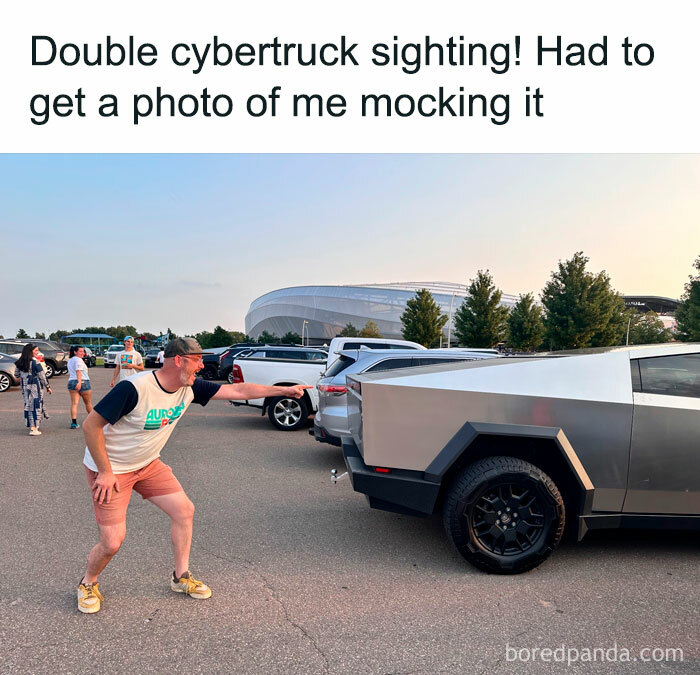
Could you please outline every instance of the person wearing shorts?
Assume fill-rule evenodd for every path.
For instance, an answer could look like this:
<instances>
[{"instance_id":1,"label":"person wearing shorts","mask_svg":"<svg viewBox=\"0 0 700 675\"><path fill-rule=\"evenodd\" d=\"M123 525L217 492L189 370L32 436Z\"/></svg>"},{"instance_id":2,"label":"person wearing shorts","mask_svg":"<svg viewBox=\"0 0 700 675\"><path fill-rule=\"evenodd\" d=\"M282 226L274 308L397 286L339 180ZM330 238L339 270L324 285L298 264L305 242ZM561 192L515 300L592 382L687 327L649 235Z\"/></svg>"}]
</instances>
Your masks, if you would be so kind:
<instances>
[{"instance_id":1,"label":"person wearing shorts","mask_svg":"<svg viewBox=\"0 0 700 675\"><path fill-rule=\"evenodd\" d=\"M92 409L91 399L92 395L88 368L83 359L85 353L83 347L74 345L70 347L70 358L67 365L68 371L68 379L67 386L71 401L71 429L78 429L77 414L79 399L82 399L87 413L89 414Z\"/></svg>"},{"instance_id":2,"label":"person wearing shorts","mask_svg":"<svg viewBox=\"0 0 700 675\"><path fill-rule=\"evenodd\" d=\"M164 351L163 369L138 373L119 383L91 411L82 426L86 441L84 463L99 532L99 540L89 553L86 571L78 586L77 599L79 611L90 614L99 611L104 599L96 579L119 549L126 534L126 511L133 490L169 515L175 569L169 581L171 590L196 599L205 599L211 596L211 589L189 573L189 563L194 507L170 467L161 461L160 453L179 420L192 402L205 406L209 400L243 400L276 396L303 397L307 385L269 386L247 383L221 385L194 377L203 366L201 346L192 338L179 338L169 342Z\"/></svg>"}]
</instances>

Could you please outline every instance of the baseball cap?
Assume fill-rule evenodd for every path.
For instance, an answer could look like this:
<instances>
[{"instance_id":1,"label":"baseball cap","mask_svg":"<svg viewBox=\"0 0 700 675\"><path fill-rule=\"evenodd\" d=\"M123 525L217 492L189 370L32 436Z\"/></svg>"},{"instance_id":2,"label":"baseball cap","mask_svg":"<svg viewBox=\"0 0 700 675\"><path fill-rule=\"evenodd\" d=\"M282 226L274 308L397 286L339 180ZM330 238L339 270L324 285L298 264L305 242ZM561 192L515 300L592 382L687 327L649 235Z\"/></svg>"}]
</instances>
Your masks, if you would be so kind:
<instances>
[{"instance_id":1,"label":"baseball cap","mask_svg":"<svg viewBox=\"0 0 700 675\"><path fill-rule=\"evenodd\" d=\"M203 353L201 347L195 338L187 337L183 338L177 338L169 341L166 346L164 352L164 358L171 358L178 355L184 356L189 354L200 355Z\"/></svg>"},{"instance_id":2,"label":"baseball cap","mask_svg":"<svg viewBox=\"0 0 700 675\"><path fill-rule=\"evenodd\" d=\"M128 340L134 341L133 340L135 339L132 336L128 335L126 336L125 336L123 340L124 342Z\"/></svg>"}]
</instances>

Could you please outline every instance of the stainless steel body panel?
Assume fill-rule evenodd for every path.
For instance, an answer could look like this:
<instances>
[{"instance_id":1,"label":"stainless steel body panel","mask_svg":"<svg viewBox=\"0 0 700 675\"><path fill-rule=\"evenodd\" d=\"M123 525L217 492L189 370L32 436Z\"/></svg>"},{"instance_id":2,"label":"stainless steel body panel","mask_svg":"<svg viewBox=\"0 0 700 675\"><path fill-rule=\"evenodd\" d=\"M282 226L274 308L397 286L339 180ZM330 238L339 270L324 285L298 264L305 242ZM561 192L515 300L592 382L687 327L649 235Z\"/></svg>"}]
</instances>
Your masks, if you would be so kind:
<instances>
[{"instance_id":1,"label":"stainless steel body panel","mask_svg":"<svg viewBox=\"0 0 700 675\"><path fill-rule=\"evenodd\" d=\"M631 448L629 486L624 508L625 513L700 514L700 399L644 393L634 393L634 417Z\"/></svg>"},{"instance_id":2,"label":"stainless steel body panel","mask_svg":"<svg viewBox=\"0 0 700 675\"><path fill-rule=\"evenodd\" d=\"M367 465L425 471L439 450L443 448L466 421L531 425L561 428L587 471L595 488L593 511L618 511L622 509L626 488L632 415L632 405L586 402L549 398L432 390L393 388L364 384L363 389L363 458Z\"/></svg>"}]
</instances>

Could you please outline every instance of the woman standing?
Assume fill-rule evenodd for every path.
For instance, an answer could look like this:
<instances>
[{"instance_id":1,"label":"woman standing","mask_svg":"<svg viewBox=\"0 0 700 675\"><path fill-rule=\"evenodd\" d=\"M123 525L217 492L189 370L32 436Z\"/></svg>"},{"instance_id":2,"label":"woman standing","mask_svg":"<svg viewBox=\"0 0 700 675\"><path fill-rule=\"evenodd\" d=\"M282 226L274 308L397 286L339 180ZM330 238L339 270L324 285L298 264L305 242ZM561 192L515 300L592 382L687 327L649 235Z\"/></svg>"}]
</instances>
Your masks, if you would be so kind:
<instances>
[{"instance_id":1,"label":"woman standing","mask_svg":"<svg viewBox=\"0 0 700 675\"><path fill-rule=\"evenodd\" d=\"M29 435L34 436L42 435L39 429L43 407L43 388L47 389L50 395L52 392L40 363L36 358L40 349L31 343L24 346L20 357L16 363L19 374L24 402L24 413L26 424L29 429Z\"/></svg>"},{"instance_id":2,"label":"woman standing","mask_svg":"<svg viewBox=\"0 0 700 675\"><path fill-rule=\"evenodd\" d=\"M68 381L67 385L71 400L71 429L78 429L79 425L77 422L77 411L80 397L82 399L87 413L90 413L92 409L91 400L91 385L87 367L83 358L85 353L83 346L71 346L70 351L70 358L67 365L68 371Z\"/></svg>"}]
</instances>

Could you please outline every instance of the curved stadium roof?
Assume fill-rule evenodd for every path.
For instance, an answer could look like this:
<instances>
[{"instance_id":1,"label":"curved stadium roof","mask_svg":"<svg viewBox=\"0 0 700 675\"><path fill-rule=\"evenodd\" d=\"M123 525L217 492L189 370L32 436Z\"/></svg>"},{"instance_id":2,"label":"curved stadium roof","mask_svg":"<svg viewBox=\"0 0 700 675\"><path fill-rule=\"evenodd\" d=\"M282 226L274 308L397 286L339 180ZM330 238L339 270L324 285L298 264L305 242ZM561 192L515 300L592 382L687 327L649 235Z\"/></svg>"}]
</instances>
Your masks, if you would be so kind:
<instances>
[{"instance_id":1,"label":"curved stadium roof","mask_svg":"<svg viewBox=\"0 0 700 675\"><path fill-rule=\"evenodd\" d=\"M309 322L304 331L311 344L327 342L338 334L349 323L360 329L370 320L376 323L381 334L387 338L402 338L400 317L409 301L419 289L426 288L430 291L444 314L453 316L467 292L467 286L449 282L409 282L339 286L302 286L280 289L264 294L252 302L245 318L246 334L255 339L264 331L280 336L292 331L302 336L304 321ZM511 307L517 300L516 296L503 294L501 304Z\"/></svg>"}]
</instances>

